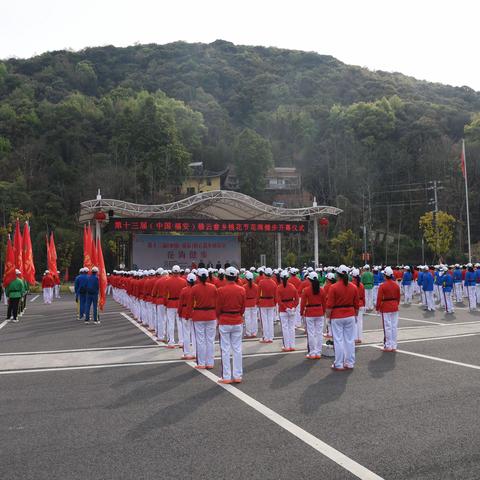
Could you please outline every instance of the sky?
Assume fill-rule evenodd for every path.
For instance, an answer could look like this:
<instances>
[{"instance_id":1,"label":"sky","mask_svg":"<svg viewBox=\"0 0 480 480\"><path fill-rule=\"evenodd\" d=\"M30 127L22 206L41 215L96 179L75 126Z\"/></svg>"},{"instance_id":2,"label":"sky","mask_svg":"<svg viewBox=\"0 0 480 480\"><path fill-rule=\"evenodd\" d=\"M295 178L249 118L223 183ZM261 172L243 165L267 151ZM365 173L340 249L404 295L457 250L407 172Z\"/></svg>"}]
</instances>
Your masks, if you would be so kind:
<instances>
[{"instance_id":1,"label":"sky","mask_svg":"<svg viewBox=\"0 0 480 480\"><path fill-rule=\"evenodd\" d=\"M15 57L25 58L48 51L68 48L78 50L86 47L107 45L126 46L136 43L154 43L163 44L179 40L206 43L221 39L244 45L259 45L309 51L332 56L346 63L379 70L400 72L421 79L458 86L466 85L480 92L479 37L480 2L476 0L327 0L167 0L0 0L0 59Z\"/></svg>"}]
</instances>

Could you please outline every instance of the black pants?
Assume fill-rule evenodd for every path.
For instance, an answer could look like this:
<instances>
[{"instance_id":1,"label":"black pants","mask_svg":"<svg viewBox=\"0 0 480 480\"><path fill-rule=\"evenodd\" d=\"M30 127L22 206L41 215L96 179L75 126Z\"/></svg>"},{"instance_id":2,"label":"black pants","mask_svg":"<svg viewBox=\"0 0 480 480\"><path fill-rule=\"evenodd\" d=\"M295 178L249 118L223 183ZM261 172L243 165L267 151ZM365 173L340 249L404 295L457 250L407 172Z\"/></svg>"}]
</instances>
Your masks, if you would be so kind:
<instances>
[{"instance_id":1,"label":"black pants","mask_svg":"<svg viewBox=\"0 0 480 480\"><path fill-rule=\"evenodd\" d=\"M7 317L7 318L11 318L13 314L13 319L17 319L18 308L19 304L20 298L10 298L8 302Z\"/></svg>"}]
</instances>

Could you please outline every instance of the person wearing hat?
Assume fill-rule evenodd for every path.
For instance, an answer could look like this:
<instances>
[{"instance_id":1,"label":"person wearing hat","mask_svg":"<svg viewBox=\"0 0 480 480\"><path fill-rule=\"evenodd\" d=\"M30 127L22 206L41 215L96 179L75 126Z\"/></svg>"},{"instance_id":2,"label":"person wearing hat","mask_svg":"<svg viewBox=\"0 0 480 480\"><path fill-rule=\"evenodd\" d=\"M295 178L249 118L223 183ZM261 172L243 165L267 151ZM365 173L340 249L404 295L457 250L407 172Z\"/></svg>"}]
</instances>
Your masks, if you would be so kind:
<instances>
[{"instance_id":1,"label":"person wearing hat","mask_svg":"<svg viewBox=\"0 0 480 480\"><path fill-rule=\"evenodd\" d=\"M373 274L370 270L370 265L366 264L363 268L363 272L361 276L361 283L363 284L365 291L365 306L366 310L373 310L374 306L374 299L373 295L374 283L374 278Z\"/></svg>"},{"instance_id":2,"label":"person wearing hat","mask_svg":"<svg viewBox=\"0 0 480 480\"><path fill-rule=\"evenodd\" d=\"M454 267L453 275L454 289L455 302L460 303L463 301L462 271L459 264L457 263Z\"/></svg>"},{"instance_id":3,"label":"person wearing hat","mask_svg":"<svg viewBox=\"0 0 480 480\"><path fill-rule=\"evenodd\" d=\"M320 359L322 350L322 337L324 321L324 314L326 303L326 298L324 290L320 286L317 272L310 272L307 276L308 285L302 291L300 309L301 314L305 319L307 339L307 344L308 352L306 356L307 359Z\"/></svg>"},{"instance_id":4,"label":"person wearing hat","mask_svg":"<svg viewBox=\"0 0 480 480\"><path fill-rule=\"evenodd\" d=\"M182 289L179 299L178 315L182 322L183 340L183 355L181 359L190 360L195 358L195 340L192 321L191 302L192 287L193 287L196 281L196 275L189 273L187 276L187 286Z\"/></svg>"},{"instance_id":5,"label":"person wearing hat","mask_svg":"<svg viewBox=\"0 0 480 480\"><path fill-rule=\"evenodd\" d=\"M246 294L245 289L236 283L238 272L235 267L230 266L226 268L225 277L228 284L218 289L217 298L216 310L219 328L219 338L222 360L222 376L218 383L230 384L228 383L241 383L243 375L242 354L243 316L245 310ZM231 366L231 356L233 357Z\"/></svg>"},{"instance_id":6,"label":"person wearing hat","mask_svg":"<svg viewBox=\"0 0 480 480\"><path fill-rule=\"evenodd\" d=\"M53 299L53 289L55 285L54 279L49 271L50 270L46 270L42 279L42 290L43 294L44 304L51 304Z\"/></svg>"},{"instance_id":7,"label":"person wearing hat","mask_svg":"<svg viewBox=\"0 0 480 480\"><path fill-rule=\"evenodd\" d=\"M220 288L226 285L227 284L227 280L225 277L225 270L222 268L221 267L218 271L218 276L214 278L214 285L218 288Z\"/></svg>"},{"instance_id":8,"label":"person wearing hat","mask_svg":"<svg viewBox=\"0 0 480 480\"><path fill-rule=\"evenodd\" d=\"M365 310L365 290L364 286L361 282L360 277L360 270L354 267L351 271L352 283L357 287L359 296L359 308L358 313L355 319L355 344L361 344L363 340L363 318Z\"/></svg>"},{"instance_id":9,"label":"person wearing hat","mask_svg":"<svg viewBox=\"0 0 480 480\"><path fill-rule=\"evenodd\" d=\"M331 271L329 271L326 275L326 279L325 284L323 288L325 295L326 301L328 298L328 292L332 285L336 283L336 275ZM331 329L329 323L328 319L326 319L324 327L325 332L324 335L327 339L331 339L332 337Z\"/></svg>"},{"instance_id":10,"label":"person wearing hat","mask_svg":"<svg viewBox=\"0 0 480 480\"><path fill-rule=\"evenodd\" d=\"M157 273L155 282L152 291L152 300L155 306L155 333L158 340L164 342L166 339L166 320L165 295L165 288L168 277L168 272L162 268L158 268L156 272Z\"/></svg>"},{"instance_id":11,"label":"person wearing hat","mask_svg":"<svg viewBox=\"0 0 480 480\"><path fill-rule=\"evenodd\" d=\"M245 272L245 278L246 282L243 286L246 293L245 312L244 316L245 320L245 338L256 338L258 331L258 311L257 306L259 289L258 285L254 281L254 274L250 271Z\"/></svg>"},{"instance_id":12,"label":"person wearing hat","mask_svg":"<svg viewBox=\"0 0 480 480\"><path fill-rule=\"evenodd\" d=\"M435 304L433 295L434 287L434 278L432 274L429 270L428 266L425 265L423 269L422 282L422 288L424 297L425 305L426 310L431 311L435 311Z\"/></svg>"},{"instance_id":13,"label":"person wearing hat","mask_svg":"<svg viewBox=\"0 0 480 480\"><path fill-rule=\"evenodd\" d=\"M344 265L340 265L337 270L338 281L330 287L327 299L327 304L326 317L330 319L333 336L335 355L335 359L331 368L336 371L348 370L354 368L355 360L355 318L358 314L359 304L358 288L349 282L349 269Z\"/></svg>"},{"instance_id":14,"label":"person wearing hat","mask_svg":"<svg viewBox=\"0 0 480 480\"><path fill-rule=\"evenodd\" d=\"M199 282L192 287L189 309L190 309L195 333L197 362L196 368L201 369L213 369L214 363L214 344L216 331L217 317L216 309L217 297L217 288L212 284L208 282L208 271L201 267L197 272Z\"/></svg>"},{"instance_id":15,"label":"person wearing hat","mask_svg":"<svg viewBox=\"0 0 480 480\"><path fill-rule=\"evenodd\" d=\"M99 270L98 267L94 266L91 271L91 275L88 277L87 284L87 295L86 299L85 320L85 324L89 324L91 307L93 306L93 320L96 325L100 324L98 317L98 311L97 309L98 305L99 283L98 274Z\"/></svg>"},{"instance_id":16,"label":"person wearing hat","mask_svg":"<svg viewBox=\"0 0 480 480\"><path fill-rule=\"evenodd\" d=\"M167 319L167 348L175 348L175 323L177 326L178 338L180 347L183 347L183 336L181 320L178 316L178 309L180 293L186 285L186 280L180 276L180 268L177 264L172 267L172 274L165 283L165 300Z\"/></svg>"},{"instance_id":17,"label":"person wearing hat","mask_svg":"<svg viewBox=\"0 0 480 480\"><path fill-rule=\"evenodd\" d=\"M475 269L476 289L476 300L477 304L480 303L480 263L476 263L475 265Z\"/></svg>"},{"instance_id":18,"label":"person wearing hat","mask_svg":"<svg viewBox=\"0 0 480 480\"><path fill-rule=\"evenodd\" d=\"M382 272L381 273L379 266L378 268L377 266L373 268L374 285L373 294L373 303L376 304L377 298L378 290L381 284L382 282L383 284L384 278Z\"/></svg>"},{"instance_id":19,"label":"person wearing hat","mask_svg":"<svg viewBox=\"0 0 480 480\"><path fill-rule=\"evenodd\" d=\"M17 324L18 321L18 313L19 303L24 293L25 286L23 281L21 278L21 272L18 268L15 271L16 278L13 280L6 286L5 293L8 299L7 320L13 319L12 321Z\"/></svg>"},{"instance_id":20,"label":"person wearing hat","mask_svg":"<svg viewBox=\"0 0 480 480\"><path fill-rule=\"evenodd\" d=\"M263 343L272 343L274 336L274 322L276 310L276 293L277 285L271 278L273 271L270 267L266 268L262 279L258 282L259 292L258 303L262 328L263 336L260 342ZM258 276L257 280L262 277Z\"/></svg>"},{"instance_id":21,"label":"person wearing hat","mask_svg":"<svg viewBox=\"0 0 480 480\"><path fill-rule=\"evenodd\" d=\"M88 267L82 267L79 271L79 275L75 278L74 285L75 301L79 307L78 314L78 319L81 320L84 318L86 306L87 289L88 275Z\"/></svg>"},{"instance_id":22,"label":"person wearing hat","mask_svg":"<svg viewBox=\"0 0 480 480\"><path fill-rule=\"evenodd\" d=\"M290 273L286 270L283 270L280 275L281 277L281 282L278 286L276 292L276 300L279 310L279 315L282 327L283 344L282 351L287 352L295 351L295 330L297 315L297 307L299 303L299 298L298 291L294 283L289 282Z\"/></svg>"},{"instance_id":23,"label":"person wearing hat","mask_svg":"<svg viewBox=\"0 0 480 480\"><path fill-rule=\"evenodd\" d=\"M453 314L454 312L452 300L452 293L454 285L453 278L451 274L449 273L448 269L445 265L440 272L440 277L442 281L441 285L442 287L442 296L443 294L442 304L444 307L447 314Z\"/></svg>"},{"instance_id":24,"label":"person wearing hat","mask_svg":"<svg viewBox=\"0 0 480 480\"><path fill-rule=\"evenodd\" d=\"M404 300L405 304L411 304L413 296L413 277L409 266L405 266L404 268L404 272L402 278L402 283L404 294Z\"/></svg>"},{"instance_id":25,"label":"person wearing hat","mask_svg":"<svg viewBox=\"0 0 480 480\"><path fill-rule=\"evenodd\" d=\"M400 288L395 280L393 270L389 267L385 267L384 272L385 280L379 288L377 297L376 310L381 314L384 333L384 346L383 351L388 352L395 352L397 347L398 317L398 313L401 294L400 293Z\"/></svg>"},{"instance_id":26,"label":"person wearing hat","mask_svg":"<svg viewBox=\"0 0 480 480\"><path fill-rule=\"evenodd\" d=\"M469 311L471 312L475 311L477 306L476 287L476 277L473 265L469 262L467 265L467 271L465 277L465 288L467 292L467 296L469 303Z\"/></svg>"}]
</instances>

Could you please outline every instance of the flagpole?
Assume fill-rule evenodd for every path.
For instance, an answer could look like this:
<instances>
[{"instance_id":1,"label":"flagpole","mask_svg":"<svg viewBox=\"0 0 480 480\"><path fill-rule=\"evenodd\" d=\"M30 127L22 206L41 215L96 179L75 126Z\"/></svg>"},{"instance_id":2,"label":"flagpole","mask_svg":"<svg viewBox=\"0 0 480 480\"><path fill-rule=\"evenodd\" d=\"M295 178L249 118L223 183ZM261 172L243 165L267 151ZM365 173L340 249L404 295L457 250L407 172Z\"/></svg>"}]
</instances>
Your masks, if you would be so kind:
<instances>
[{"instance_id":1,"label":"flagpole","mask_svg":"<svg viewBox=\"0 0 480 480\"><path fill-rule=\"evenodd\" d=\"M465 145L464 139L462 139L462 153L464 165L464 173L465 184L466 206L467 226L468 248L468 260L471 264L471 247L470 226L469 207L468 184L467 166L466 162Z\"/></svg>"}]
</instances>

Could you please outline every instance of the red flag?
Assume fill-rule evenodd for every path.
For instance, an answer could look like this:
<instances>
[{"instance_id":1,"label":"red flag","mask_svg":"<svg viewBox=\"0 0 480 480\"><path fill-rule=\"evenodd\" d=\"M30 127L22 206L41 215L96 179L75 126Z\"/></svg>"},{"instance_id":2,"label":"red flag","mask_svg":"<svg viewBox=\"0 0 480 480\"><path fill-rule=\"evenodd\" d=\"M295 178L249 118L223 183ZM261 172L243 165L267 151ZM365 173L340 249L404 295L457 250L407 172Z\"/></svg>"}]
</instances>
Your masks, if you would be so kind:
<instances>
[{"instance_id":1,"label":"red flag","mask_svg":"<svg viewBox=\"0 0 480 480\"><path fill-rule=\"evenodd\" d=\"M466 178L466 166L465 151L465 147L463 141L462 144L462 149L460 158L462 174L464 178L465 180Z\"/></svg>"},{"instance_id":2,"label":"red flag","mask_svg":"<svg viewBox=\"0 0 480 480\"><path fill-rule=\"evenodd\" d=\"M15 255L11 240L9 235L8 239L6 253L6 257L4 269L3 286L7 288L8 284L16 278L15 267Z\"/></svg>"},{"instance_id":3,"label":"red flag","mask_svg":"<svg viewBox=\"0 0 480 480\"><path fill-rule=\"evenodd\" d=\"M91 231L90 232L91 244L91 248L90 252L91 256L92 266L97 266L98 268L98 260L97 247L94 239L93 238Z\"/></svg>"},{"instance_id":4,"label":"red flag","mask_svg":"<svg viewBox=\"0 0 480 480\"><path fill-rule=\"evenodd\" d=\"M55 245L53 231L50 235L50 242L47 236L47 261L48 269L54 278L57 279L58 276L57 271L57 257Z\"/></svg>"},{"instance_id":5,"label":"red flag","mask_svg":"<svg viewBox=\"0 0 480 480\"><path fill-rule=\"evenodd\" d=\"M92 259L92 235L90 226L89 225L84 227L84 238L83 236L84 244L84 267L86 267L90 270L94 265Z\"/></svg>"},{"instance_id":6,"label":"red flag","mask_svg":"<svg viewBox=\"0 0 480 480\"><path fill-rule=\"evenodd\" d=\"M28 222L25 222L23 234L23 253L24 273L23 271L24 279L31 285L35 285L35 267L34 263L32 246L31 242L30 231Z\"/></svg>"},{"instance_id":7,"label":"red flag","mask_svg":"<svg viewBox=\"0 0 480 480\"><path fill-rule=\"evenodd\" d=\"M16 223L14 238L14 247L15 263L15 267L23 273L23 241L20 226L19 220L17 218Z\"/></svg>"},{"instance_id":8,"label":"red flag","mask_svg":"<svg viewBox=\"0 0 480 480\"><path fill-rule=\"evenodd\" d=\"M100 241L97 239L96 251L98 260L99 276L99 307L102 312L106 301L107 277L104 261L103 254Z\"/></svg>"}]
</instances>

